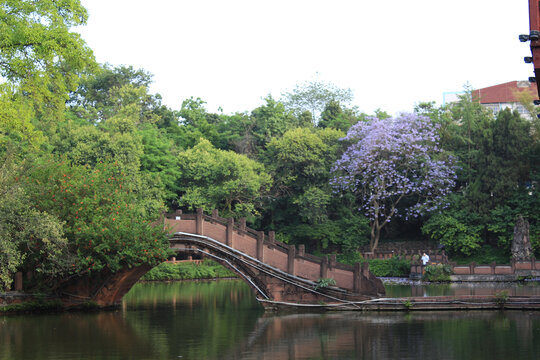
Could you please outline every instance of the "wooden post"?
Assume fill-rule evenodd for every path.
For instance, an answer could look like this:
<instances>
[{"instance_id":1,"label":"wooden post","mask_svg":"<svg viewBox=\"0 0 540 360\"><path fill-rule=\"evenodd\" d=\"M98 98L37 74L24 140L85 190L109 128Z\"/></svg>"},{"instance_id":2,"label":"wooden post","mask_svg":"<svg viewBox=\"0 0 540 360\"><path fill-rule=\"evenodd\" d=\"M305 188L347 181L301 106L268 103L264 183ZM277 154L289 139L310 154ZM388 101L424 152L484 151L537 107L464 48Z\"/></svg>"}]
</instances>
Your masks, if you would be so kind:
<instances>
[{"instance_id":1,"label":"wooden post","mask_svg":"<svg viewBox=\"0 0 540 360\"><path fill-rule=\"evenodd\" d=\"M490 271L491 269L490 273L492 274L495 274L496 263L494 260L491 264L491 268Z\"/></svg>"},{"instance_id":2,"label":"wooden post","mask_svg":"<svg viewBox=\"0 0 540 360\"><path fill-rule=\"evenodd\" d=\"M264 261L263 257L264 245L264 232L262 231L258 231L257 234L256 254L257 259L261 261Z\"/></svg>"},{"instance_id":3,"label":"wooden post","mask_svg":"<svg viewBox=\"0 0 540 360\"><path fill-rule=\"evenodd\" d=\"M322 259L320 271L320 278L327 278L328 274L328 257L326 256L325 255Z\"/></svg>"},{"instance_id":4,"label":"wooden post","mask_svg":"<svg viewBox=\"0 0 540 360\"><path fill-rule=\"evenodd\" d=\"M204 228L203 224L204 220L203 215L203 210L202 208L198 208L196 214L196 234L201 235L205 235L203 234Z\"/></svg>"},{"instance_id":5,"label":"wooden post","mask_svg":"<svg viewBox=\"0 0 540 360\"><path fill-rule=\"evenodd\" d=\"M305 246L304 244L300 244L299 246L298 244L298 256L304 256L305 254Z\"/></svg>"},{"instance_id":6,"label":"wooden post","mask_svg":"<svg viewBox=\"0 0 540 360\"><path fill-rule=\"evenodd\" d=\"M361 274L361 263L357 261L354 265L353 287L353 289L354 293L360 293L361 291L361 287L362 283L361 282L362 279Z\"/></svg>"},{"instance_id":7,"label":"wooden post","mask_svg":"<svg viewBox=\"0 0 540 360\"><path fill-rule=\"evenodd\" d=\"M213 209L212 212L212 217L213 219L217 219L219 217L219 213L218 209Z\"/></svg>"},{"instance_id":8,"label":"wooden post","mask_svg":"<svg viewBox=\"0 0 540 360\"><path fill-rule=\"evenodd\" d=\"M228 218L226 230L226 245L230 247L233 247L233 237L234 219L232 218Z\"/></svg>"},{"instance_id":9,"label":"wooden post","mask_svg":"<svg viewBox=\"0 0 540 360\"><path fill-rule=\"evenodd\" d=\"M294 262L296 254L296 249L295 245L288 245L288 255L287 272L292 275L294 275Z\"/></svg>"}]
</instances>

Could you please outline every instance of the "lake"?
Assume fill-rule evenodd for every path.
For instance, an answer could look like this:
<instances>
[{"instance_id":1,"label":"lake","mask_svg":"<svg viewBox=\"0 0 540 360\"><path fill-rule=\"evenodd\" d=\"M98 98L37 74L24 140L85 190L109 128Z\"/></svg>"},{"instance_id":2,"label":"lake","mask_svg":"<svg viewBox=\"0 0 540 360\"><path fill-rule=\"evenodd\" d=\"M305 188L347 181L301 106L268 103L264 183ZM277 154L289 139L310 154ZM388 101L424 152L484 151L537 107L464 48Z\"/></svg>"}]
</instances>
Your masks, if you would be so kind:
<instances>
[{"instance_id":1,"label":"lake","mask_svg":"<svg viewBox=\"0 0 540 360\"><path fill-rule=\"evenodd\" d=\"M139 283L126 296L120 309L115 311L8 316L0 317L0 359L259 359L476 359L536 359L540 353L540 312L518 311L406 312L330 312L319 314L265 314L247 286L238 279L200 282ZM448 286L421 289L403 285L387 285L389 296L411 296L398 294L425 292L429 294L441 291L443 296L459 288ZM530 291L538 291L536 286L524 285ZM524 291L523 287L515 286L515 291Z\"/></svg>"}]
</instances>

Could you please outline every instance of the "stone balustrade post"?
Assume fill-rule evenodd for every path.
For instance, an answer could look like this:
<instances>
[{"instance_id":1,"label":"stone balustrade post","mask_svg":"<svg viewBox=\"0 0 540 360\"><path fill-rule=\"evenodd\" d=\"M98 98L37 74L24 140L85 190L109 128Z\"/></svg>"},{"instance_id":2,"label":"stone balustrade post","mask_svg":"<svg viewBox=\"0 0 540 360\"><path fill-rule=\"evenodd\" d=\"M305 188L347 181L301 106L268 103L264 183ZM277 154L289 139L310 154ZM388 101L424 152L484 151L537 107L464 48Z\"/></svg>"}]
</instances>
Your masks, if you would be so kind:
<instances>
[{"instance_id":1,"label":"stone balustrade post","mask_svg":"<svg viewBox=\"0 0 540 360\"><path fill-rule=\"evenodd\" d=\"M181 220L182 210L177 209L175 212L174 217L175 215L175 220Z\"/></svg>"},{"instance_id":2,"label":"stone balustrade post","mask_svg":"<svg viewBox=\"0 0 540 360\"><path fill-rule=\"evenodd\" d=\"M204 224L203 209L201 208L197 208L196 215L196 234L200 235L204 235L203 230L204 232Z\"/></svg>"},{"instance_id":3,"label":"stone balustrade post","mask_svg":"<svg viewBox=\"0 0 540 360\"><path fill-rule=\"evenodd\" d=\"M320 271L320 278L327 278L328 276L328 257L326 256L325 255L322 259Z\"/></svg>"},{"instance_id":4,"label":"stone balustrade post","mask_svg":"<svg viewBox=\"0 0 540 360\"><path fill-rule=\"evenodd\" d=\"M330 257L330 268L332 268L333 269L336 265L337 261L336 258L336 254L331 254Z\"/></svg>"},{"instance_id":5,"label":"stone balustrade post","mask_svg":"<svg viewBox=\"0 0 540 360\"><path fill-rule=\"evenodd\" d=\"M233 235L234 223L234 219L232 218L228 218L227 222L226 231L226 245L230 247L233 247Z\"/></svg>"},{"instance_id":6,"label":"stone balustrade post","mask_svg":"<svg viewBox=\"0 0 540 360\"><path fill-rule=\"evenodd\" d=\"M361 263L357 261L354 265L353 284L353 291L356 293L360 293L362 286L361 279L362 281L361 270Z\"/></svg>"},{"instance_id":7,"label":"stone balustrade post","mask_svg":"<svg viewBox=\"0 0 540 360\"><path fill-rule=\"evenodd\" d=\"M362 274L367 278L371 277L370 276L369 269L369 263L367 261L362 263Z\"/></svg>"},{"instance_id":8,"label":"stone balustrade post","mask_svg":"<svg viewBox=\"0 0 540 360\"><path fill-rule=\"evenodd\" d=\"M287 272L292 275L295 275L294 271L295 271L294 265L294 261L296 256L296 249L295 245L288 245L288 255Z\"/></svg>"},{"instance_id":9,"label":"stone balustrade post","mask_svg":"<svg viewBox=\"0 0 540 360\"><path fill-rule=\"evenodd\" d=\"M273 245L274 243L275 245L275 231L269 231L268 234L268 242Z\"/></svg>"},{"instance_id":10,"label":"stone balustrade post","mask_svg":"<svg viewBox=\"0 0 540 360\"><path fill-rule=\"evenodd\" d=\"M247 218L243 217L238 220L239 224L239 226L240 230L245 231L246 231L246 219Z\"/></svg>"},{"instance_id":11,"label":"stone balustrade post","mask_svg":"<svg viewBox=\"0 0 540 360\"><path fill-rule=\"evenodd\" d=\"M256 253L257 260L264 261L263 254L264 256L264 237L265 235L263 231L258 231L257 234Z\"/></svg>"}]
</instances>

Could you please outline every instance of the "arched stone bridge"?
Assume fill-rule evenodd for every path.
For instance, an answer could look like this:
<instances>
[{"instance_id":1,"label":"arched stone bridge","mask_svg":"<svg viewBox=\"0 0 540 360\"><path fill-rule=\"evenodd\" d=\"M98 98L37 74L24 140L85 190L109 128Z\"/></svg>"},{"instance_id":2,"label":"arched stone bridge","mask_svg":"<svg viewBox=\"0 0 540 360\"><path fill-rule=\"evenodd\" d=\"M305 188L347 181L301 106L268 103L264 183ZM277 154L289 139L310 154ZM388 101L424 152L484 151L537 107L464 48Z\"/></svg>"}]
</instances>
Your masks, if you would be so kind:
<instances>
[{"instance_id":1,"label":"arched stone bridge","mask_svg":"<svg viewBox=\"0 0 540 360\"><path fill-rule=\"evenodd\" d=\"M162 223L171 231L170 248L179 253L196 254L213 259L233 271L250 286L257 298L265 308L278 308L284 306L326 306L350 308L355 307L354 303L375 298L384 294L384 288L381 281L371 274L366 263L362 266L358 263L354 266L337 263L335 256L325 257L318 257L305 253L303 244L297 247L276 241L274 232L265 233L247 228L245 219L239 219L238 224L231 218L221 218L215 210L211 216L205 215L200 208L196 214L183 214L179 212L165 216ZM144 266L137 268L124 270L104 280L103 285L89 284L87 289L78 284L78 289L67 289L66 293L86 294L87 298L92 300L103 306L108 306L120 303L123 296L150 267ZM333 279L336 285L323 287L317 286L320 279Z\"/></svg>"}]
</instances>

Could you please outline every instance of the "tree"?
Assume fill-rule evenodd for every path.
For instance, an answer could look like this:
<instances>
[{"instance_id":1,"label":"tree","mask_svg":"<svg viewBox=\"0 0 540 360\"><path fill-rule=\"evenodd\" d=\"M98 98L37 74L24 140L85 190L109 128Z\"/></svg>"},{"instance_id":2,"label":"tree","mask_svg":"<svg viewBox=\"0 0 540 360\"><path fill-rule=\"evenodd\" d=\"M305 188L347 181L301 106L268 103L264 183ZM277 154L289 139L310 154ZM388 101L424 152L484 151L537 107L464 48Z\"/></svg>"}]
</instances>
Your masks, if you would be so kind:
<instances>
[{"instance_id":1,"label":"tree","mask_svg":"<svg viewBox=\"0 0 540 360\"><path fill-rule=\"evenodd\" d=\"M71 251L75 256L68 268L73 275L84 275L90 273L110 274L127 267L132 267L144 264L156 265L168 257L168 237L166 231L160 226L153 225L164 209L163 205L158 209L148 206L152 194L141 191L137 174L127 174L118 165L108 162L99 163L93 168L86 165L73 165L66 161L62 161L53 157L47 157L39 160L29 171L29 175L25 180L31 201L37 211L45 211L64 222L63 229Z\"/></svg>"},{"instance_id":2,"label":"tree","mask_svg":"<svg viewBox=\"0 0 540 360\"><path fill-rule=\"evenodd\" d=\"M56 217L46 212L33 208L30 198L22 180L26 175L24 167L14 162L14 154L8 152L2 159L0 170L0 229L0 291L9 290L12 280L12 275L17 271L31 270L35 272L35 277L45 282L62 274L67 274L70 269L69 265L73 257L68 248L67 240L64 235L63 222Z\"/></svg>"},{"instance_id":3,"label":"tree","mask_svg":"<svg viewBox=\"0 0 540 360\"><path fill-rule=\"evenodd\" d=\"M371 235L370 246L372 251L377 248L382 228L396 216L415 217L423 213L435 210L453 187L455 179L452 157L445 157L438 145L439 138L432 123L428 118L412 114L403 114L396 118L382 120L374 118L367 122L360 122L352 126L344 140L353 142L335 164L332 184L338 189L352 191L358 198L361 207L371 219ZM406 199L408 203L403 210L397 206L403 204Z\"/></svg>"},{"instance_id":4,"label":"tree","mask_svg":"<svg viewBox=\"0 0 540 360\"><path fill-rule=\"evenodd\" d=\"M203 139L192 148L180 153L178 157L178 166L180 174L178 185L182 194L179 200L179 204L193 210L197 208L202 208L207 211L217 209L227 216L248 216L257 214L257 202L271 184L271 178L264 170L263 165L245 156L215 148L208 140Z\"/></svg>"},{"instance_id":5,"label":"tree","mask_svg":"<svg viewBox=\"0 0 540 360\"><path fill-rule=\"evenodd\" d=\"M0 7L0 75L17 86L33 100L33 105L41 112L53 112L58 115L63 111L68 92L75 90L81 72L95 65L92 53L78 33L70 32L71 26L85 25L87 13L78 0L45 0L39 1L21 0L3 1Z\"/></svg>"},{"instance_id":6,"label":"tree","mask_svg":"<svg viewBox=\"0 0 540 360\"><path fill-rule=\"evenodd\" d=\"M319 81L311 81L296 86L293 90L282 95L282 101L286 108L293 111L297 116L308 110L314 117L317 123L325 107L330 101L335 101L343 105L349 105L353 98L353 93L351 89L343 89L338 87L331 83L326 83Z\"/></svg>"}]
</instances>

